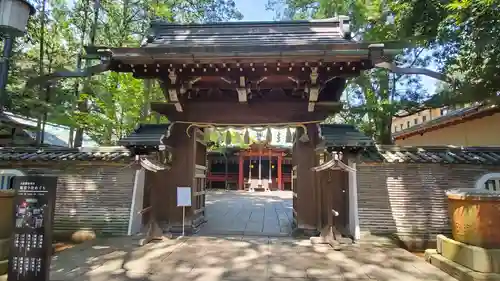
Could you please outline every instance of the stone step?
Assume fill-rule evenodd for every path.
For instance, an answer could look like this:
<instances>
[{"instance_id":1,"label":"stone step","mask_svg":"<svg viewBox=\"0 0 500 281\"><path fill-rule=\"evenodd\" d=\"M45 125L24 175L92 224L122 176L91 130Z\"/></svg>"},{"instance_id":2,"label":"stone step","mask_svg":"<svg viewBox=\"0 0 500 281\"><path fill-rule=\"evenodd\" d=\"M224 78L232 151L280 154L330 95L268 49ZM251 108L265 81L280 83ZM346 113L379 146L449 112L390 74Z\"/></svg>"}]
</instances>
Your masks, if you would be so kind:
<instances>
[{"instance_id":1,"label":"stone step","mask_svg":"<svg viewBox=\"0 0 500 281\"><path fill-rule=\"evenodd\" d=\"M483 273L474 271L466 267L452 261L448 259L437 253L437 250L433 249L429 249L425 251L425 259L430 263L458 280L463 281L500 281L500 274L492 273Z\"/></svg>"},{"instance_id":2,"label":"stone step","mask_svg":"<svg viewBox=\"0 0 500 281\"><path fill-rule=\"evenodd\" d=\"M500 249L487 249L462 243L442 235L437 235L437 252L444 257L452 261L478 272L489 273L495 273L500 274Z\"/></svg>"}]
</instances>

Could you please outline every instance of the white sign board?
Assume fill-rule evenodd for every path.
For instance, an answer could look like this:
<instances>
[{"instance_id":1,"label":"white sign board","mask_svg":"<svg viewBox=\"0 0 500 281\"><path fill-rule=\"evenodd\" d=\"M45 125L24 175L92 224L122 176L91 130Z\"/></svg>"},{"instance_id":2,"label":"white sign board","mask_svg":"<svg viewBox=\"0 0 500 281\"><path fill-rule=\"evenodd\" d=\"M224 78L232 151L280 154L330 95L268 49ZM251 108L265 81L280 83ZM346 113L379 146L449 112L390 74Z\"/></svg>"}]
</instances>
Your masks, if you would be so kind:
<instances>
[{"instance_id":1,"label":"white sign board","mask_svg":"<svg viewBox=\"0 0 500 281\"><path fill-rule=\"evenodd\" d=\"M187 207L191 206L191 187L177 187L177 206L180 207Z\"/></svg>"}]
</instances>

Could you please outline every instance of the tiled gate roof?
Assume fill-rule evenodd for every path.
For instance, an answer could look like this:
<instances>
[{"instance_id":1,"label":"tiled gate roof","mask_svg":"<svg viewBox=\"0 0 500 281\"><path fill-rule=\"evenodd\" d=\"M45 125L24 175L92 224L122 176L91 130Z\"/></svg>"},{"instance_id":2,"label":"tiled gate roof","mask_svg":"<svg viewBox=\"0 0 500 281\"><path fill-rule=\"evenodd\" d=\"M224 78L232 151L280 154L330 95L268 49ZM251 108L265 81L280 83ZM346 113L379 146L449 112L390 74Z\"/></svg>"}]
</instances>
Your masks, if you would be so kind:
<instances>
[{"instance_id":1,"label":"tiled gate roof","mask_svg":"<svg viewBox=\"0 0 500 281\"><path fill-rule=\"evenodd\" d=\"M458 147L454 146L428 147L409 147L387 146L378 146L369 148L362 152L362 158L364 162L378 162L401 163L428 163L451 164L495 165L500 165L500 147Z\"/></svg>"},{"instance_id":2,"label":"tiled gate roof","mask_svg":"<svg viewBox=\"0 0 500 281\"><path fill-rule=\"evenodd\" d=\"M198 24L174 24L162 21L153 21L151 25L152 36L150 36L145 49L164 47L171 53L183 54L200 53L204 54L213 53L225 56L239 54L246 54L263 53L302 52L307 54L321 46L324 53L336 48L343 49L356 42L346 38L345 30L349 24L349 18L345 16L340 16L335 18L324 20L267 22L233 22Z\"/></svg>"},{"instance_id":3,"label":"tiled gate roof","mask_svg":"<svg viewBox=\"0 0 500 281\"><path fill-rule=\"evenodd\" d=\"M85 148L42 148L20 147L17 148L5 147L0 149L0 161L4 162L19 161L43 162L54 161L94 161L117 162L127 162L131 160L131 156L130 151L122 147L107 147Z\"/></svg>"},{"instance_id":4,"label":"tiled gate roof","mask_svg":"<svg viewBox=\"0 0 500 281\"><path fill-rule=\"evenodd\" d=\"M500 147L465 147L467 148L449 146L437 147L409 147L387 146L374 146L361 151L361 157L362 161L368 163L372 162L399 163L428 163L451 164L494 165L500 165ZM116 162L128 162L132 160L130 151L122 147L106 147L73 149L67 148L45 148L41 149L26 147L18 148L0 148L0 162L22 161L31 162L70 161L77 161L86 162L93 161Z\"/></svg>"},{"instance_id":5,"label":"tiled gate roof","mask_svg":"<svg viewBox=\"0 0 500 281\"><path fill-rule=\"evenodd\" d=\"M359 131L356 127L352 125L342 124L321 124L320 127L324 142L321 145L325 147L369 147L374 145L374 141L363 133Z\"/></svg>"},{"instance_id":6,"label":"tiled gate roof","mask_svg":"<svg viewBox=\"0 0 500 281\"><path fill-rule=\"evenodd\" d=\"M134 146L158 146L163 144L161 140L167 133L170 124L140 124L138 128L134 130L131 134L119 140L119 144L127 147Z\"/></svg>"}]
</instances>

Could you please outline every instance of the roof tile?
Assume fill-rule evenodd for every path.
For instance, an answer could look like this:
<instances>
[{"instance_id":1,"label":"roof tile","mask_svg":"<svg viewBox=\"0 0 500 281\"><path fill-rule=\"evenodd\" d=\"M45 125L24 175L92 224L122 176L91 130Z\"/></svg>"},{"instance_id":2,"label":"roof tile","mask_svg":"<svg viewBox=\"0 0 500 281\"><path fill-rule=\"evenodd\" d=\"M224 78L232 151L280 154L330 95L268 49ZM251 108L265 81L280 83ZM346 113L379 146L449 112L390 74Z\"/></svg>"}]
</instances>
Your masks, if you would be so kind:
<instances>
[{"instance_id":1,"label":"roof tile","mask_svg":"<svg viewBox=\"0 0 500 281\"><path fill-rule=\"evenodd\" d=\"M343 124L320 124L321 131L324 141L324 147L366 147L373 146L374 142L371 138L367 136L351 125Z\"/></svg>"},{"instance_id":2,"label":"roof tile","mask_svg":"<svg viewBox=\"0 0 500 281\"><path fill-rule=\"evenodd\" d=\"M145 48L158 49L168 48L168 52L178 53L218 53L225 56L244 53L248 54L293 51L320 51L325 52L330 51L334 45L340 46L355 43L344 38L344 32L342 27L350 18L343 17L324 20L302 21L258 22L234 22L199 24L175 24L158 21L152 23L151 28L153 34Z\"/></svg>"},{"instance_id":3,"label":"roof tile","mask_svg":"<svg viewBox=\"0 0 500 281\"><path fill-rule=\"evenodd\" d=\"M153 146L155 147L163 144L162 139L166 134L170 124L140 124L138 128L133 132L129 135L121 139L118 143L126 147L139 146Z\"/></svg>"},{"instance_id":4,"label":"roof tile","mask_svg":"<svg viewBox=\"0 0 500 281\"><path fill-rule=\"evenodd\" d=\"M454 146L428 147L409 147L387 146L377 146L366 149L361 154L362 158L364 162L408 163L427 163L450 164L463 164L486 165L500 165L500 147L458 147Z\"/></svg>"},{"instance_id":5,"label":"roof tile","mask_svg":"<svg viewBox=\"0 0 500 281\"><path fill-rule=\"evenodd\" d=\"M42 148L20 147L4 147L0 149L0 161L31 161L35 162L64 161L95 161L118 162L127 162L131 160L131 155L128 149L121 147L108 147L86 148Z\"/></svg>"}]
</instances>

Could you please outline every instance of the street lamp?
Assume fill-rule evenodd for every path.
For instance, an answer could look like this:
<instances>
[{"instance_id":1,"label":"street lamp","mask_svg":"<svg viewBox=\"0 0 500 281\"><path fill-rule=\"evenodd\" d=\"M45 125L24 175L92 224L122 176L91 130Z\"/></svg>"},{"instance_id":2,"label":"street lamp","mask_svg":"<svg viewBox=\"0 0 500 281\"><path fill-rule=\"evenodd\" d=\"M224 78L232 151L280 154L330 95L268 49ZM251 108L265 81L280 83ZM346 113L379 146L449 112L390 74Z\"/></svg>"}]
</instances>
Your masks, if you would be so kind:
<instances>
[{"instance_id":1,"label":"street lamp","mask_svg":"<svg viewBox=\"0 0 500 281\"><path fill-rule=\"evenodd\" d=\"M35 13L35 7L26 0L0 0L0 33L4 40L4 44L3 53L1 58L0 79L0 111L3 110L5 98L5 90L8 78L9 64L9 60L11 55L14 38L25 34L29 17Z\"/></svg>"}]
</instances>

